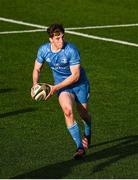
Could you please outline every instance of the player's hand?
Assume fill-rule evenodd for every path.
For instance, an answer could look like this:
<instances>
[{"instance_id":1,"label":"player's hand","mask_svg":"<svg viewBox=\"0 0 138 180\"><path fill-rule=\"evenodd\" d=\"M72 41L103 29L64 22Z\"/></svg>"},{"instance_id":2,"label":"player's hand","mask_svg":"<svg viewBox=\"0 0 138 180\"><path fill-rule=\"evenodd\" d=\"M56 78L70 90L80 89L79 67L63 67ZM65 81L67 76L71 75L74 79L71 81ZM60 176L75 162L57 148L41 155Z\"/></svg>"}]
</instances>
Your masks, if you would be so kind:
<instances>
[{"instance_id":1,"label":"player's hand","mask_svg":"<svg viewBox=\"0 0 138 180\"><path fill-rule=\"evenodd\" d=\"M33 100L35 95L34 93L34 89L37 88L38 84L36 84L32 86L31 91L31 96Z\"/></svg>"},{"instance_id":2,"label":"player's hand","mask_svg":"<svg viewBox=\"0 0 138 180\"><path fill-rule=\"evenodd\" d=\"M51 89L49 94L48 95L45 99L46 100L51 96L57 91L56 86L55 86L48 84L49 85Z\"/></svg>"}]
</instances>

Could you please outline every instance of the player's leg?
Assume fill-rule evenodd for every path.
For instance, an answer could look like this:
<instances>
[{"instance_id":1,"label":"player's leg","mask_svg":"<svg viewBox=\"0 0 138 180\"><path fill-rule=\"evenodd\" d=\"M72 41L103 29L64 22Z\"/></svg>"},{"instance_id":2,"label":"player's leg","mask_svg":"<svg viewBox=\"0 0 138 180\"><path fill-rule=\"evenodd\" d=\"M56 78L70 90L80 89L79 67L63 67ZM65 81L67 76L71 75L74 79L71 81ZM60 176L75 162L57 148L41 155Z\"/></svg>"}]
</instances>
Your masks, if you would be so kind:
<instances>
[{"instance_id":1,"label":"player's leg","mask_svg":"<svg viewBox=\"0 0 138 180\"><path fill-rule=\"evenodd\" d=\"M88 104L86 103L80 104L82 103L77 103L77 110L80 116L83 121L84 125L84 136L82 140L83 146L84 148L88 148L90 144L91 140L91 127L92 129L91 124L91 116L88 110Z\"/></svg>"},{"instance_id":2,"label":"player's leg","mask_svg":"<svg viewBox=\"0 0 138 180\"><path fill-rule=\"evenodd\" d=\"M83 146L87 149L90 143L91 135L91 116L89 112L88 111L88 102L90 94L90 87L89 82L85 82L87 83L82 84L75 88L74 89L75 95L75 99L77 103L77 110L84 123L84 136L82 142L83 142Z\"/></svg>"},{"instance_id":3,"label":"player's leg","mask_svg":"<svg viewBox=\"0 0 138 180\"><path fill-rule=\"evenodd\" d=\"M64 92L66 91L62 92L61 92L59 96L59 103L63 111L65 118L67 127L69 127L73 125L75 121L74 118L73 109L74 99L74 95L68 92Z\"/></svg>"},{"instance_id":4,"label":"player's leg","mask_svg":"<svg viewBox=\"0 0 138 180\"><path fill-rule=\"evenodd\" d=\"M66 91L62 92L61 92L59 96L59 102L64 114L66 123L68 130L71 135L73 139L76 144L77 148L77 152L75 153L74 158L77 158L75 159L82 157L85 153L85 151L84 151L81 138L80 133L79 127L76 121L75 120L73 112L74 99L74 95L68 92L64 92Z\"/></svg>"}]
</instances>

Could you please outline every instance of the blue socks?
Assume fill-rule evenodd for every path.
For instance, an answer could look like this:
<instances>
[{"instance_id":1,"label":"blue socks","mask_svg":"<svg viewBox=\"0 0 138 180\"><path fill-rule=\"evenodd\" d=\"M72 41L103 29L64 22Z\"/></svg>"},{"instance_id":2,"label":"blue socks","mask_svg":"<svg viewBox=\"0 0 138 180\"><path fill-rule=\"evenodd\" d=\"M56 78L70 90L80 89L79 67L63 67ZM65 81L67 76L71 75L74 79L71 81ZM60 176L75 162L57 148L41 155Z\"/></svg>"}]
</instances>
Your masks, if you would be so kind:
<instances>
[{"instance_id":1,"label":"blue socks","mask_svg":"<svg viewBox=\"0 0 138 180\"><path fill-rule=\"evenodd\" d=\"M91 121L84 121L83 119L84 127L84 132L86 136L92 135L91 134Z\"/></svg>"},{"instance_id":2,"label":"blue socks","mask_svg":"<svg viewBox=\"0 0 138 180\"><path fill-rule=\"evenodd\" d=\"M74 124L70 127L68 128L69 132L71 135L73 139L77 146L77 148L83 148L82 141L81 139L79 127L77 123L75 121Z\"/></svg>"},{"instance_id":3,"label":"blue socks","mask_svg":"<svg viewBox=\"0 0 138 180\"><path fill-rule=\"evenodd\" d=\"M70 127L68 128L69 132L71 135L73 139L77 146L77 148L83 148L82 141L80 134L80 130L78 125L75 121L74 124ZM84 133L86 136L90 136L91 134L91 121L84 121L83 119L84 127Z\"/></svg>"}]
</instances>

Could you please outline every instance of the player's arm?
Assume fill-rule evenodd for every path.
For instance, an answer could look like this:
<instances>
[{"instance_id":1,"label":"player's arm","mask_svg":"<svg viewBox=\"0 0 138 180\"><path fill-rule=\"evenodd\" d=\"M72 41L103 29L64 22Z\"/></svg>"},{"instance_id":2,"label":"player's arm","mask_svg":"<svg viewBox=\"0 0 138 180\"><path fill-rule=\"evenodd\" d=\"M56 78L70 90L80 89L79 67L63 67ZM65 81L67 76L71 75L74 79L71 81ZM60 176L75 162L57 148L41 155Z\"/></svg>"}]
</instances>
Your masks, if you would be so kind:
<instances>
[{"instance_id":1,"label":"player's arm","mask_svg":"<svg viewBox=\"0 0 138 180\"><path fill-rule=\"evenodd\" d=\"M52 87L52 89L53 93L58 90L72 84L78 81L80 76L80 64L78 64L76 65L70 66L71 74L69 77L60 83Z\"/></svg>"},{"instance_id":2,"label":"player's arm","mask_svg":"<svg viewBox=\"0 0 138 180\"><path fill-rule=\"evenodd\" d=\"M33 72L32 75L33 85L34 87L37 83L38 84L39 77L40 71L42 67L43 64L39 63L36 59L34 66Z\"/></svg>"},{"instance_id":3,"label":"player's arm","mask_svg":"<svg viewBox=\"0 0 138 180\"><path fill-rule=\"evenodd\" d=\"M44 64L42 64L38 62L37 63L37 59L35 62L33 71L32 76L33 84L31 90L31 95L33 99L34 97L34 88L37 86L39 78L40 71L43 65Z\"/></svg>"}]
</instances>

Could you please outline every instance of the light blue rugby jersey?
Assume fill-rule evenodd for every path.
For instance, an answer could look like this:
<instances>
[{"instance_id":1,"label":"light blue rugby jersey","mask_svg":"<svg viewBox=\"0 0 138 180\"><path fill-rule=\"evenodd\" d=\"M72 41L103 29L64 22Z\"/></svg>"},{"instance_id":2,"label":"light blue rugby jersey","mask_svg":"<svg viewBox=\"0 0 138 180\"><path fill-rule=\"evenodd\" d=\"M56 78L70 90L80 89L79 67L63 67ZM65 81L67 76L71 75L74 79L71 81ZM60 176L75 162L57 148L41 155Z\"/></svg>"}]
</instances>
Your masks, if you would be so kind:
<instances>
[{"instance_id":1,"label":"light blue rugby jersey","mask_svg":"<svg viewBox=\"0 0 138 180\"><path fill-rule=\"evenodd\" d=\"M40 64L41 63L47 62L51 68L53 73L54 81L55 79L55 84L57 84L61 82L67 78L67 77L71 75L70 66L77 65L75 64L80 64L80 55L78 50L74 45L70 43L64 42L64 46L63 47L60 51L55 53L51 51L51 44L49 43L47 43L41 46L38 50L37 56L37 60ZM80 71L80 79L75 83L82 83L88 81L86 76L85 73L84 69L81 66Z\"/></svg>"}]
</instances>

